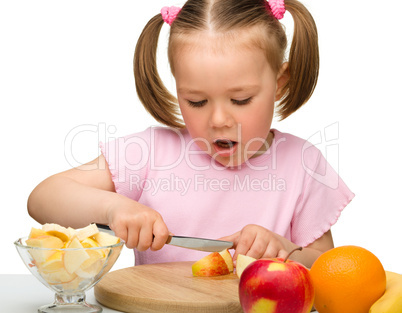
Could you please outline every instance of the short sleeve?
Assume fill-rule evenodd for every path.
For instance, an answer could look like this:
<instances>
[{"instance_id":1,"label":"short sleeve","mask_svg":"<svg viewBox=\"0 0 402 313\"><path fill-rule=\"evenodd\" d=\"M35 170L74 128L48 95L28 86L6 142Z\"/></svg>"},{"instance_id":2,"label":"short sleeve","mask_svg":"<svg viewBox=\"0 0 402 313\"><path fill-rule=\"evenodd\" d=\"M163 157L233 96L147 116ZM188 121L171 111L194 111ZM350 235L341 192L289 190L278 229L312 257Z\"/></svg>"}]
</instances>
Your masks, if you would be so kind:
<instances>
[{"instance_id":1,"label":"short sleeve","mask_svg":"<svg viewBox=\"0 0 402 313\"><path fill-rule=\"evenodd\" d=\"M100 142L100 149L105 158L109 168L115 188L116 192L136 201L140 198L143 189L143 185L146 180L148 170L150 154L150 127L148 129L142 132L115 139L106 143Z\"/></svg>"},{"instance_id":2,"label":"short sleeve","mask_svg":"<svg viewBox=\"0 0 402 313\"><path fill-rule=\"evenodd\" d=\"M326 160L317 148L311 147L303 154L304 180L303 190L300 196L292 221L291 232L292 242L304 247L310 244L327 232L333 224L335 224L346 205L353 199L354 195L349 189L341 178Z\"/></svg>"}]
</instances>

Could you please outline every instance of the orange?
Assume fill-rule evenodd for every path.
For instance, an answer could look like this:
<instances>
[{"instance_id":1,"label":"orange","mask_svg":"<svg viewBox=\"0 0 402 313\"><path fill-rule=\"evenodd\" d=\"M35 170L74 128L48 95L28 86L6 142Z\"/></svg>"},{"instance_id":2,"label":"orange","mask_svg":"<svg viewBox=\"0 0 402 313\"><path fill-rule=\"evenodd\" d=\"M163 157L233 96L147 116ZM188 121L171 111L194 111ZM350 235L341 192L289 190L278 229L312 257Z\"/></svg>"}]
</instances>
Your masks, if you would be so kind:
<instances>
[{"instance_id":1,"label":"orange","mask_svg":"<svg viewBox=\"0 0 402 313\"><path fill-rule=\"evenodd\" d=\"M367 313L373 303L377 301L385 292L386 278L384 269L378 258L371 252L361 247L355 246L341 246L327 251L318 257L312 266L310 272L313 282L315 290L315 297L314 306L319 313Z\"/></svg>"}]
</instances>

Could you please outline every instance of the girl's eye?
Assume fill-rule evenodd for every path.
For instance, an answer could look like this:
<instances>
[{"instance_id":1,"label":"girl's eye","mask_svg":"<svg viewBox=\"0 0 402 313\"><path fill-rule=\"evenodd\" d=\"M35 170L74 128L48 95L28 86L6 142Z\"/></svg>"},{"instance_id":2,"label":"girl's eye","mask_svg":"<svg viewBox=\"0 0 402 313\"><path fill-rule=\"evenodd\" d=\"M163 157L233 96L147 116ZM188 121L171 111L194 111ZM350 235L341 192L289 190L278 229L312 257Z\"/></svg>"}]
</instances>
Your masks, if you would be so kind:
<instances>
[{"instance_id":1,"label":"girl's eye","mask_svg":"<svg viewBox=\"0 0 402 313\"><path fill-rule=\"evenodd\" d=\"M233 104L240 105L245 105L250 103L252 99L252 97L249 97L249 98L241 100L231 99L233 100L231 100Z\"/></svg>"},{"instance_id":2,"label":"girl's eye","mask_svg":"<svg viewBox=\"0 0 402 313\"><path fill-rule=\"evenodd\" d=\"M187 100L189 105L192 107L201 107L207 103L207 100L203 100L194 102L194 101Z\"/></svg>"}]
</instances>

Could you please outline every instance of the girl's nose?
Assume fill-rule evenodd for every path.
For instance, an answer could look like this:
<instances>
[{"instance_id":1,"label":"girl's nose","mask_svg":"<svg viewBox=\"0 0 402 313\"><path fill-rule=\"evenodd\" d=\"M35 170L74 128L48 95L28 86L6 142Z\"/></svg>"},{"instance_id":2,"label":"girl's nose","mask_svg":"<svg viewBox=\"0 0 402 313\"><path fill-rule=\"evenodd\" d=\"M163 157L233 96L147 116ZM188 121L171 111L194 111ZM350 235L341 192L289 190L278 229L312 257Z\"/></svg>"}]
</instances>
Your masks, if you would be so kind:
<instances>
[{"instance_id":1,"label":"girl's nose","mask_svg":"<svg viewBox=\"0 0 402 313\"><path fill-rule=\"evenodd\" d=\"M211 112L210 121L210 126L215 128L226 127L231 127L233 124L233 118L229 110L222 105L217 104L219 105L214 105Z\"/></svg>"}]
</instances>

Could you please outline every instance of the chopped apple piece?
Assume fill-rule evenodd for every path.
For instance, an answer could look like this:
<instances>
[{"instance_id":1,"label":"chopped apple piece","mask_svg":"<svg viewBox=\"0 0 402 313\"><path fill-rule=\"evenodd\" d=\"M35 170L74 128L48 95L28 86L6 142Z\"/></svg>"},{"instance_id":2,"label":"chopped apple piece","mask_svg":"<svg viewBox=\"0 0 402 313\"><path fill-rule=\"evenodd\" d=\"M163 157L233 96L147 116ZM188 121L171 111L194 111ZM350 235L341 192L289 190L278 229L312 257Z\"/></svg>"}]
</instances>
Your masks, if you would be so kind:
<instances>
[{"instance_id":1,"label":"chopped apple piece","mask_svg":"<svg viewBox=\"0 0 402 313\"><path fill-rule=\"evenodd\" d=\"M107 246L116 244L120 242L120 238L109 234L104 232L98 232L98 233L94 235L94 240L99 243L100 246Z\"/></svg>"},{"instance_id":2,"label":"chopped apple piece","mask_svg":"<svg viewBox=\"0 0 402 313\"><path fill-rule=\"evenodd\" d=\"M85 269L89 267L94 263L99 260L104 258L106 254L105 253L105 249L88 249L86 251L90 257L90 258L85 261L80 267L81 269ZM90 238L86 238L80 243L82 244L84 248L95 248L100 246L96 241Z\"/></svg>"},{"instance_id":3,"label":"chopped apple piece","mask_svg":"<svg viewBox=\"0 0 402 313\"><path fill-rule=\"evenodd\" d=\"M94 236L95 234L99 233L99 231L96 225L97 224L91 224L77 231L76 232L76 237L77 237L79 241L81 241L88 237Z\"/></svg>"},{"instance_id":4,"label":"chopped apple piece","mask_svg":"<svg viewBox=\"0 0 402 313\"><path fill-rule=\"evenodd\" d=\"M52 224L45 224L42 226L42 230L46 232L50 235L60 238L63 242L68 242L66 241L70 240L70 233L68 229L64 227L57 224Z\"/></svg>"},{"instance_id":5,"label":"chopped apple piece","mask_svg":"<svg viewBox=\"0 0 402 313\"><path fill-rule=\"evenodd\" d=\"M210 276L215 276L226 275L230 273L227 265L223 257L217 252L215 252L210 254L199 260L192 265L192 270L193 276L199 276L203 277Z\"/></svg>"},{"instance_id":6,"label":"chopped apple piece","mask_svg":"<svg viewBox=\"0 0 402 313\"><path fill-rule=\"evenodd\" d=\"M70 227L67 228L67 229L69 233L69 238L71 239L76 236L76 230L74 228Z\"/></svg>"},{"instance_id":7,"label":"chopped apple piece","mask_svg":"<svg viewBox=\"0 0 402 313\"><path fill-rule=\"evenodd\" d=\"M79 277L85 278L89 278L94 276L98 274L101 270L104 264L105 260L105 258L99 258L99 255L93 253L93 251L88 251L90 256L90 259L86 260L75 272Z\"/></svg>"},{"instance_id":8,"label":"chopped apple piece","mask_svg":"<svg viewBox=\"0 0 402 313\"><path fill-rule=\"evenodd\" d=\"M42 236L48 235L48 233L47 233L41 229L38 229L33 227L32 226L31 231L29 235L29 238L36 238Z\"/></svg>"},{"instance_id":9,"label":"chopped apple piece","mask_svg":"<svg viewBox=\"0 0 402 313\"><path fill-rule=\"evenodd\" d=\"M75 289L83 279L91 278L98 274L104 268L107 255L110 253L110 249L101 247L116 244L120 242L120 238L104 233L100 233L95 223L78 230L70 227L66 228L57 224L43 224L42 229L32 228L25 245L44 249L30 249L31 254L37 267L39 274L50 284L67 284L69 289Z\"/></svg>"},{"instance_id":10,"label":"chopped apple piece","mask_svg":"<svg viewBox=\"0 0 402 313\"><path fill-rule=\"evenodd\" d=\"M229 271L229 272L233 272L234 268L233 261L232 257L228 249L226 249L218 253L223 257L228 267Z\"/></svg>"},{"instance_id":11,"label":"chopped apple piece","mask_svg":"<svg viewBox=\"0 0 402 313\"><path fill-rule=\"evenodd\" d=\"M63 268L64 268L63 263L63 259L62 252L59 250L52 255L43 263L40 263L38 266L39 270L44 273L49 273L57 271Z\"/></svg>"},{"instance_id":12,"label":"chopped apple piece","mask_svg":"<svg viewBox=\"0 0 402 313\"><path fill-rule=\"evenodd\" d=\"M73 273L73 274L68 273L65 268L62 268L57 271L48 273L41 273L41 275L49 284L53 284L53 285L62 283L63 284L68 283L74 280L77 276L77 275Z\"/></svg>"},{"instance_id":13,"label":"chopped apple piece","mask_svg":"<svg viewBox=\"0 0 402 313\"><path fill-rule=\"evenodd\" d=\"M255 261L256 259L252 257L240 254L239 254L237 258L236 265L236 273L239 278L240 278L242 273L247 266L251 263Z\"/></svg>"},{"instance_id":14,"label":"chopped apple piece","mask_svg":"<svg viewBox=\"0 0 402 313\"><path fill-rule=\"evenodd\" d=\"M90 258L89 254L85 250L82 245L77 238L73 238L67 248L72 249L74 249L72 250L66 250L64 254L64 266L68 273L71 274L75 272L86 260ZM78 250L74 250L75 249L80 249Z\"/></svg>"},{"instance_id":15,"label":"chopped apple piece","mask_svg":"<svg viewBox=\"0 0 402 313\"><path fill-rule=\"evenodd\" d=\"M26 240L26 245L34 247L45 248L57 249L63 247L63 242L60 238L48 235L43 235L45 236L41 236L34 238L30 238ZM37 250L33 249L29 251L31 255L35 260L36 262L41 263L46 261L50 256L56 252L56 250Z\"/></svg>"},{"instance_id":16,"label":"chopped apple piece","mask_svg":"<svg viewBox=\"0 0 402 313\"><path fill-rule=\"evenodd\" d=\"M98 242L97 242L93 239L88 237L81 241L81 245L82 244L84 248L89 248L98 247L100 246Z\"/></svg>"}]
</instances>

